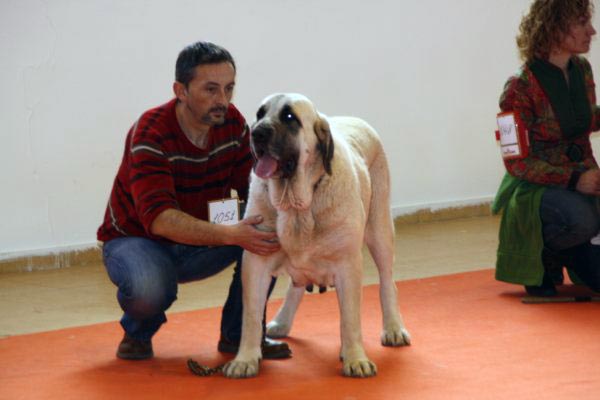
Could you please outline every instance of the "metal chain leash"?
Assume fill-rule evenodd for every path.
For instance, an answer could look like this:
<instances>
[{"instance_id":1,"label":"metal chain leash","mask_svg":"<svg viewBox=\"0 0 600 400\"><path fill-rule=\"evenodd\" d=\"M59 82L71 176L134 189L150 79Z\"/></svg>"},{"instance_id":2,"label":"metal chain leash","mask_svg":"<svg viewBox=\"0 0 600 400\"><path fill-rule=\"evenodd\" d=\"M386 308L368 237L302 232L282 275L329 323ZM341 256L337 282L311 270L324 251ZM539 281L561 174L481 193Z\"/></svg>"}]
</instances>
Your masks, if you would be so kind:
<instances>
[{"instance_id":1,"label":"metal chain leash","mask_svg":"<svg viewBox=\"0 0 600 400\"><path fill-rule=\"evenodd\" d=\"M189 369L192 373L196 375L205 377L206 376L211 376L222 371L225 364L222 364L212 368L210 367L199 364L191 358L187 360L187 365Z\"/></svg>"}]
</instances>

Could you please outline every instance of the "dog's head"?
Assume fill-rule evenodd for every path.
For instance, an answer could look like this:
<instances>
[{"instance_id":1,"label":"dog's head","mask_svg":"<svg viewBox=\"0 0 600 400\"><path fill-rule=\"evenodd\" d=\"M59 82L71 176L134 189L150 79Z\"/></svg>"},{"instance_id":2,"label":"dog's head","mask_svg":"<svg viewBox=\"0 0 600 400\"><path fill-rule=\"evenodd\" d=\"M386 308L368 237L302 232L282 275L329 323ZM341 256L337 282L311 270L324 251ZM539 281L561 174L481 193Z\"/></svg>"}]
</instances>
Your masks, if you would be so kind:
<instances>
[{"instance_id":1,"label":"dog's head","mask_svg":"<svg viewBox=\"0 0 600 400\"><path fill-rule=\"evenodd\" d=\"M271 178L288 179L293 177L297 169L306 167L305 162L313 161L314 155L319 155L324 169L327 173L331 175L331 160L333 156L333 143L327 121L323 115L319 114L312 103L304 96L297 94L274 94L265 99L256 113L256 121L252 125L250 143L256 162L254 171L259 177L267 179Z\"/></svg>"},{"instance_id":2,"label":"dog's head","mask_svg":"<svg viewBox=\"0 0 600 400\"><path fill-rule=\"evenodd\" d=\"M256 159L254 170L255 174L264 179L276 179L289 180L294 178L300 169L310 173L314 172L320 168L331 175L331 164L334 152L333 142L328 122L325 117L318 112L310 100L300 94L274 94L265 99L258 110L255 121L251 128L250 144L253 154Z\"/></svg>"}]
</instances>

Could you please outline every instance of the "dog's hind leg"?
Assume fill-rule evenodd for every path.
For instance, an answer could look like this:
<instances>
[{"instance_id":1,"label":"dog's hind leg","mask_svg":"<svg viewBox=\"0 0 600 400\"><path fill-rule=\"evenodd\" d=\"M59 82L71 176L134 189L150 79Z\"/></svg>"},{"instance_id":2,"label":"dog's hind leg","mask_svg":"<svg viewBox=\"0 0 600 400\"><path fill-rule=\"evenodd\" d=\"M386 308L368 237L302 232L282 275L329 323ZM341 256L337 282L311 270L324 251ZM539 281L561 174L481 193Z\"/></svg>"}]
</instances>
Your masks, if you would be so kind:
<instances>
[{"instance_id":1,"label":"dog's hind leg","mask_svg":"<svg viewBox=\"0 0 600 400\"><path fill-rule=\"evenodd\" d=\"M287 337L291 329L295 315L304 293L304 287L295 287L291 281L289 285L283 305L281 306L273 320L268 323L266 327L266 336L273 338L280 338Z\"/></svg>"},{"instance_id":2,"label":"dog's hind leg","mask_svg":"<svg viewBox=\"0 0 600 400\"><path fill-rule=\"evenodd\" d=\"M394 249L394 228L390 210L390 185L389 172L385 155L382 150L373 161L370 167L372 193L365 235L366 243L378 269L380 284L380 299L383 317L383 330L381 336L382 346L401 346L410 344L410 336L404 325L402 318L398 310L397 299L397 291L393 277Z\"/></svg>"},{"instance_id":3,"label":"dog's hind leg","mask_svg":"<svg viewBox=\"0 0 600 400\"><path fill-rule=\"evenodd\" d=\"M343 363L343 375L354 377L369 377L377 374L377 370L376 366L367 356L363 347L361 323L361 301L362 293L361 280L355 278L360 277L362 266L362 258L359 250L349 257L350 262L346 266L348 267L335 276L335 285L340 309L341 335L341 343L342 343L340 355Z\"/></svg>"}]
</instances>

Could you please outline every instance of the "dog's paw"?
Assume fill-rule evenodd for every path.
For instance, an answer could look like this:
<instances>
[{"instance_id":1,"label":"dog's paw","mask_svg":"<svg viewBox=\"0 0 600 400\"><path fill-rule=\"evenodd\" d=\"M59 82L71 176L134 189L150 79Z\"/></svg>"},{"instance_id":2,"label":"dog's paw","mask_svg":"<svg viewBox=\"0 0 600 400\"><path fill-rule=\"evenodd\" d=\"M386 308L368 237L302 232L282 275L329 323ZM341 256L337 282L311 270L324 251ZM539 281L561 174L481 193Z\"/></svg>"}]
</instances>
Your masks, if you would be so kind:
<instances>
[{"instance_id":1,"label":"dog's paw","mask_svg":"<svg viewBox=\"0 0 600 400\"><path fill-rule=\"evenodd\" d=\"M360 359L352 361L343 361L343 375L349 377L353 377L364 378L374 376L377 374L377 367L373 362L368 359Z\"/></svg>"},{"instance_id":2,"label":"dog's paw","mask_svg":"<svg viewBox=\"0 0 600 400\"><path fill-rule=\"evenodd\" d=\"M234 359L226 364L223 368L223 375L229 378L246 378L253 377L257 375L259 371L259 359L254 359L247 361L242 361Z\"/></svg>"},{"instance_id":3,"label":"dog's paw","mask_svg":"<svg viewBox=\"0 0 600 400\"><path fill-rule=\"evenodd\" d=\"M402 346L407 346L411 344L411 340L409 332L404 328L397 328L395 329L384 329L381 335L381 344L384 346L391 346L395 347Z\"/></svg>"},{"instance_id":4,"label":"dog's paw","mask_svg":"<svg viewBox=\"0 0 600 400\"><path fill-rule=\"evenodd\" d=\"M269 322L266 326L266 336L270 338L283 338L287 337L290 331L290 326L280 323L275 320Z\"/></svg>"}]
</instances>

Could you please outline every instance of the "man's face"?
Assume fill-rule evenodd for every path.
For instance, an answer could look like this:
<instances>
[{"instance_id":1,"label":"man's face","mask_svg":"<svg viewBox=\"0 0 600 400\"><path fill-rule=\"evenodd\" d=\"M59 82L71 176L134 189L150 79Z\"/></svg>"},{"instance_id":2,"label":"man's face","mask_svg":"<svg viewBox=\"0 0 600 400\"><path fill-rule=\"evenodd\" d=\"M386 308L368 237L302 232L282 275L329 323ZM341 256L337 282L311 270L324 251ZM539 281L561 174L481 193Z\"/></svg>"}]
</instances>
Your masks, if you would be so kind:
<instances>
[{"instance_id":1,"label":"man's face","mask_svg":"<svg viewBox=\"0 0 600 400\"><path fill-rule=\"evenodd\" d=\"M234 91L235 81L235 70L232 64L226 62L221 63L201 65L195 68L195 76L186 87L180 84L179 88L176 92L177 97L183 104L189 116L193 118L194 122L199 124L212 126L222 124Z\"/></svg>"},{"instance_id":2,"label":"man's face","mask_svg":"<svg viewBox=\"0 0 600 400\"><path fill-rule=\"evenodd\" d=\"M561 46L563 50L573 55L586 53L589 52L592 38L596 33L596 32L591 22L591 16L584 16L573 22L567 35L563 39Z\"/></svg>"}]
</instances>

